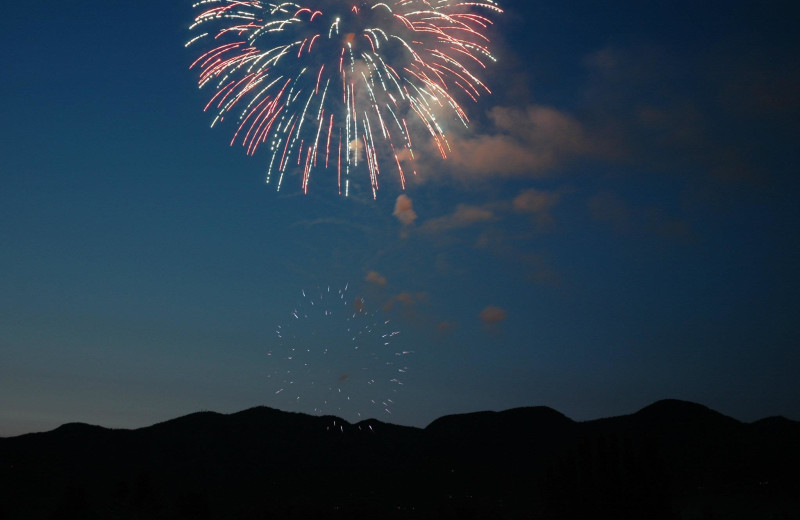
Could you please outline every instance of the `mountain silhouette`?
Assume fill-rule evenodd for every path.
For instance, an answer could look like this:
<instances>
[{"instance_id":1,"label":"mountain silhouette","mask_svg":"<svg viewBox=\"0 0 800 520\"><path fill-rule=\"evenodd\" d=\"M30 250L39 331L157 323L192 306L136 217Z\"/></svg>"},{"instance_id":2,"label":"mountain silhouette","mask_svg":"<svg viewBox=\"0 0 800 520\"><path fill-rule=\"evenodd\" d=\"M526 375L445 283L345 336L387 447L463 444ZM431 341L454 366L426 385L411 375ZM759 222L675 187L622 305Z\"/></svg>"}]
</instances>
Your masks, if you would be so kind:
<instances>
[{"instance_id":1,"label":"mountain silhouette","mask_svg":"<svg viewBox=\"0 0 800 520\"><path fill-rule=\"evenodd\" d=\"M551 408L536 407L445 416L421 429L368 420L353 424L331 416L318 417L260 407L227 415L211 412L200 412L136 430L115 430L74 422L47 432L0 439L0 520L33 519L295 519L299 518L354 519L739 519L800 519L800 423L777 416L746 424L694 403L665 399L630 415L577 423Z\"/></svg>"}]
</instances>

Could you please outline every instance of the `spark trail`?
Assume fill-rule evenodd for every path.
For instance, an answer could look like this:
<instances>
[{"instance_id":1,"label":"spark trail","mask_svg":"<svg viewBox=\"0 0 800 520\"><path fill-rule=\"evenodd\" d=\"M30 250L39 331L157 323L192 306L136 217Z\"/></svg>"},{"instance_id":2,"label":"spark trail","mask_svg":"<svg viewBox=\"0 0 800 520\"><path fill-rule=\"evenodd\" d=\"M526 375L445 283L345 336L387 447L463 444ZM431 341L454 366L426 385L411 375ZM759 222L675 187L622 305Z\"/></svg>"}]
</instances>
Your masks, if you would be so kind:
<instances>
[{"instance_id":1,"label":"spark trail","mask_svg":"<svg viewBox=\"0 0 800 520\"><path fill-rule=\"evenodd\" d=\"M198 13L190 29L194 35L185 46L204 47L190 68L199 70L198 87L214 90L204 110L214 112L212 126L232 118L235 128L231 145L239 143L250 156L263 146L271 152L265 179L281 188L288 177L295 177L306 194L317 170L332 171L340 194L349 196L352 172L363 163L368 173L371 193L374 198L381 184L381 173L395 169L401 188L405 188L407 173L416 174L414 144L429 138L444 159L450 150L444 129L455 120L466 126L469 120L461 104L492 92L479 75L494 60L485 31L492 23L490 16L502 12L494 0L392 0L386 1L306 0L306 4L252 0L202 0L193 5ZM412 136L408 128L419 128L420 136Z\"/></svg>"}]
</instances>

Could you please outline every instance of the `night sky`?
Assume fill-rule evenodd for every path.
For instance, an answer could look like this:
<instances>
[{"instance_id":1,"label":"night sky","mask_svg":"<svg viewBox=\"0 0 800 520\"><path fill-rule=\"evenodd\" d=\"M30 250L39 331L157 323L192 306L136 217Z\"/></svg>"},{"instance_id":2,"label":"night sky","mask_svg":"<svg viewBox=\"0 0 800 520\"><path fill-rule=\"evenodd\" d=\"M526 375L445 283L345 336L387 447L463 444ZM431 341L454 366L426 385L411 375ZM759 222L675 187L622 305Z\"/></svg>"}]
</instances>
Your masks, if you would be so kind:
<instances>
[{"instance_id":1,"label":"night sky","mask_svg":"<svg viewBox=\"0 0 800 520\"><path fill-rule=\"evenodd\" d=\"M264 182L269 153L247 157L240 146L229 147L232 125L209 128L208 91L197 89L193 50L184 48L194 12L188 2L78 0L69 2L12 2L0 17L0 179L0 437L47 430L72 420L112 427L140 427L203 409L228 413L259 405L309 413L306 403L279 400L271 376L279 369L277 329L303 301L302 293L342 290L395 332L392 345L407 351L407 371L390 411L368 415L397 424L421 426L444 414L546 404L577 420L629 413L662 398L690 399L746 422L775 414L800 420L800 255L798 193L800 78L796 24L788 2L607 1L537 2L506 0L490 34L498 61L485 72L493 94L465 107L473 121L469 129L449 131L453 154L447 161L425 154L405 192L388 176L374 201L364 171L356 172L350 198L343 198L322 179L303 196L296 176L279 191ZM323 332L336 329L311 318L307 327ZM384 378L384 367L366 366ZM349 421L356 408L341 411Z\"/></svg>"}]
</instances>

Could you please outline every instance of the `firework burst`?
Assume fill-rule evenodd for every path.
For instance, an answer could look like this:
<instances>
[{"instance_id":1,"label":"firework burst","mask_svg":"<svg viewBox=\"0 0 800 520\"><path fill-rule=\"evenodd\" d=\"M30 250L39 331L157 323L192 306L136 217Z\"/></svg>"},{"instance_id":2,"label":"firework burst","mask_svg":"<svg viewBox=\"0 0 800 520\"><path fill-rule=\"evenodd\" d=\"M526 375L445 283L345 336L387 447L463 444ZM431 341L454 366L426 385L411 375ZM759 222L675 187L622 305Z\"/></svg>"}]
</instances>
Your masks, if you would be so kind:
<instances>
[{"instance_id":1,"label":"firework burst","mask_svg":"<svg viewBox=\"0 0 800 520\"><path fill-rule=\"evenodd\" d=\"M347 288L335 291L328 287L303 292L288 320L276 328L276 347L267 353L272 367L268 375L273 394L271 401L281 408L314 413L332 413L355 420L389 414L408 368L406 364L410 352L397 347L399 332L377 311L369 310L361 298L348 299Z\"/></svg>"},{"instance_id":2,"label":"firework burst","mask_svg":"<svg viewBox=\"0 0 800 520\"><path fill-rule=\"evenodd\" d=\"M199 70L199 87L214 89L205 110L215 113L212 126L229 118L236 122L231 145L238 143L251 155L263 146L270 150L266 179L281 188L287 175L297 172L302 190L307 194L313 171L323 169L334 173L340 194L349 195L351 171L365 162L372 194L375 198L384 168L395 170L404 189L408 172L415 174L415 128L428 135L444 159L449 150L444 124L436 118L445 114L467 126L468 117L461 104L491 92L479 75L493 59L485 31L491 24L490 15L502 12L494 0L390 0L386 2L333 0L307 0L305 5L292 2L275 3L256 0L202 0L193 6L199 12L190 28L195 34L186 45L204 47L190 68Z\"/></svg>"}]
</instances>

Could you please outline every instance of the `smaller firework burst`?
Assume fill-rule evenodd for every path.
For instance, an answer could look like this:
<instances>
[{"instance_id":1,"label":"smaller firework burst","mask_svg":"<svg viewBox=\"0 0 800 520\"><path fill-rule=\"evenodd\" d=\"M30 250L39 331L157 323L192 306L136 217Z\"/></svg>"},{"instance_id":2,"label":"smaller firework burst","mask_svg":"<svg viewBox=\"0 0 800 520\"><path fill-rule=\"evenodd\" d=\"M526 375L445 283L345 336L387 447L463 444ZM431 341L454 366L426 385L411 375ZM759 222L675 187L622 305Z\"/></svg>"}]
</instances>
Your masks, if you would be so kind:
<instances>
[{"instance_id":1,"label":"smaller firework burst","mask_svg":"<svg viewBox=\"0 0 800 520\"><path fill-rule=\"evenodd\" d=\"M287 410L318 414L331 414L355 421L390 414L396 396L403 384L403 377L407 370L407 358L411 352L400 347L399 332L378 310L370 310L363 298L349 298L346 287L337 291L328 287L301 292L302 296L286 322L276 327L276 347L268 352L271 369L268 377L271 388L270 402L276 407Z\"/></svg>"}]
</instances>

